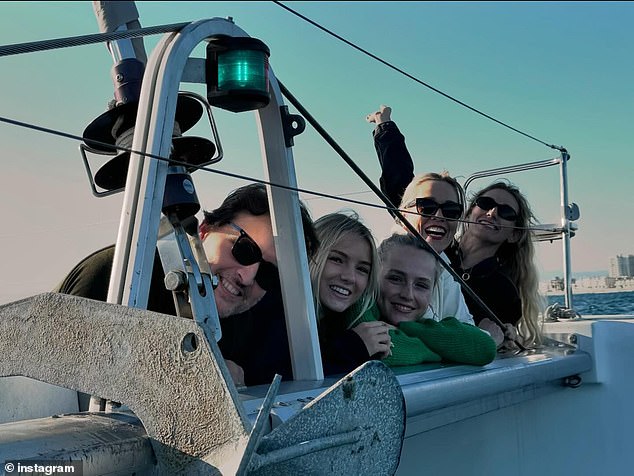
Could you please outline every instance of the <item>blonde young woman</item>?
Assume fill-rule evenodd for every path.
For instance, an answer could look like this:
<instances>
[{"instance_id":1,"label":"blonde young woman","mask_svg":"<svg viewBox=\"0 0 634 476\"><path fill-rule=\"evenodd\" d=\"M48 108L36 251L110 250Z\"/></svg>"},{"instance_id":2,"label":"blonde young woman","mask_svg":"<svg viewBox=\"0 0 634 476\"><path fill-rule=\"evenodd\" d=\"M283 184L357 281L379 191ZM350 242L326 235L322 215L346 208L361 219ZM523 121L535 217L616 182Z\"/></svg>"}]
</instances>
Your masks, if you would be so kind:
<instances>
[{"instance_id":1,"label":"blonde young woman","mask_svg":"<svg viewBox=\"0 0 634 476\"><path fill-rule=\"evenodd\" d=\"M392 343L391 354L382 360L389 366L402 366L441 361L475 365L484 365L489 363L496 357L496 343L488 333L473 325L459 321L454 317L447 317L439 321L423 317L430 303L433 289L437 286L440 269L435 256L416 238L410 234L395 234L381 242L378 251L380 265L379 278L379 297L375 306L371 307L362 317L362 321L382 320L390 324L390 334Z\"/></svg>"},{"instance_id":2,"label":"blonde young woman","mask_svg":"<svg viewBox=\"0 0 634 476\"><path fill-rule=\"evenodd\" d=\"M452 242L457 231L459 220L462 216L464 207L464 195L461 186L448 173L429 173L416 175L409 183L403 193L399 208L412 213L405 213L405 218L411 222L429 245L448 263L449 259L444 252ZM430 304L424 316L438 321L450 316L469 324L474 324L474 320L461 291L460 286L443 267L438 277L437 283L432 292ZM399 233L406 233L406 229L401 224L397 224L392 231Z\"/></svg>"},{"instance_id":3,"label":"blonde young woman","mask_svg":"<svg viewBox=\"0 0 634 476\"><path fill-rule=\"evenodd\" d=\"M516 186L504 181L497 181L481 190L473 196L466 214L467 219L459 238L447 251L453 267L503 322L513 324L527 346L541 343L541 331L538 316L545 306L544 301L538 290L538 274L534 261L535 252L529 228L535 221L528 201ZM481 309L467 296L467 304L476 310L473 315L481 328L490 329L496 326Z\"/></svg>"},{"instance_id":4,"label":"blonde young woman","mask_svg":"<svg viewBox=\"0 0 634 476\"><path fill-rule=\"evenodd\" d=\"M378 288L377 269L377 256L374 239L371 232L360 220L355 212L342 213L327 214L315 221L314 225L320 245L310 264L310 273L316 309L324 369L325 374L347 373L366 361L374 358L379 359L389 354L391 342L387 326L381 322L369 322L359 323L360 318L375 302Z\"/></svg>"},{"instance_id":5,"label":"blonde young woman","mask_svg":"<svg viewBox=\"0 0 634 476\"><path fill-rule=\"evenodd\" d=\"M509 337L508 324L515 326L525 345L537 345L541 340L539 314L543 306L543 301L538 292L537 273L533 259L534 251L528 228L533 223L533 215L526 199L514 185L499 181L482 190L473 197L467 209L466 219L467 224L459 237L449 236L451 229L438 240L439 245L446 243L444 250L453 267L470 287L507 327L502 330L489 318L489 314L467 294L466 301L477 325L489 331L499 343L505 330ZM404 137L390 117L391 109L382 105L380 110L368 116L366 120L377 124L373 134L375 147L382 167L381 187L390 198L397 201L405 188L399 207L417 211L422 217L433 215L435 205L425 207L419 196L410 196L410 188L417 177L413 177L413 162L405 144ZM441 231L435 230L440 238Z\"/></svg>"}]
</instances>

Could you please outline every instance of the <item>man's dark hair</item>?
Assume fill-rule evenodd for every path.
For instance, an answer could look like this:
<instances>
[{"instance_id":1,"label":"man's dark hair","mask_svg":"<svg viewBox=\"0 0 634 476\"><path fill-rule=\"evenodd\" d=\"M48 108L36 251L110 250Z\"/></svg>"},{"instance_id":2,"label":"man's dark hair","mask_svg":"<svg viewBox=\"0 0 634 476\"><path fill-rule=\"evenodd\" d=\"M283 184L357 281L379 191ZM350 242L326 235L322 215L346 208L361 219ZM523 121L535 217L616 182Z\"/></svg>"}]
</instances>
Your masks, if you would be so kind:
<instances>
[{"instance_id":1,"label":"man's dark hair","mask_svg":"<svg viewBox=\"0 0 634 476\"><path fill-rule=\"evenodd\" d=\"M238 213L245 212L255 216L270 214L266 188L264 184L254 183L233 190L225 199L219 207L211 211L204 211L204 219L200 226L201 231L207 230L211 227L219 227L230 223ZM318 241L311 216L305 204L300 200L299 204L307 254L311 259L318 247Z\"/></svg>"}]
</instances>

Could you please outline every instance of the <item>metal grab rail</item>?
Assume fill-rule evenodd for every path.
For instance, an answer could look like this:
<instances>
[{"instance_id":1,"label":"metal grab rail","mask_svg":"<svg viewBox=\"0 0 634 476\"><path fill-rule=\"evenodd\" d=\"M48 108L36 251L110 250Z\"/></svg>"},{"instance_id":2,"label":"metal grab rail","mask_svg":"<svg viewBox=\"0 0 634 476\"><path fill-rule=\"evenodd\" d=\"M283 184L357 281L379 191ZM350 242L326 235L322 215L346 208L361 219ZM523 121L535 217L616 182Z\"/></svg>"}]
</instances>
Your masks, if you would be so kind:
<instances>
[{"instance_id":1,"label":"metal grab rail","mask_svg":"<svg viewBox=\"0 0 634 476\"><path fill-rule=\"evenodd\" d=\"M522 171L548 167L558 165L561 161L561 157L558 158L548 159L540 161L532 162L497 168L480 171L471 174L465 181L463 187L466 193L466 191L471 182L477 179L496 175L500 175Z\"/></svg>"}]
</instances>

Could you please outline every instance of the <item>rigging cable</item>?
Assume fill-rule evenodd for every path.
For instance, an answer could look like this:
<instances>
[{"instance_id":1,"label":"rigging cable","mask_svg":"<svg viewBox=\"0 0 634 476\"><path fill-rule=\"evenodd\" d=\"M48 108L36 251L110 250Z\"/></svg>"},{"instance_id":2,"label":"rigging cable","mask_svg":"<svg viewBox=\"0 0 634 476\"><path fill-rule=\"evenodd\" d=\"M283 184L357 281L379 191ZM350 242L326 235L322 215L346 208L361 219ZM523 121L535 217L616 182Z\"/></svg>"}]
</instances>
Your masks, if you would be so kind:
<instances>
[{"instance_id":1,"label":"rigging cable","mask_svg":"<svg viewBox=\"0 0 634 476\"><path fill-rule=\"evenodd\" d=\"M389 199L358 166L312 116L303 106L278 79L279 86L282 93L323 138L341 157L376 195L383 201L394 218L398 218L403 226L414 236L418 239L427 250L458 283L461 287L480 307L503 331L506 328L504 324L497 316L471 288L465 281L431 246L422 236L418 230L400 212L398 208L395 208ZM514 339L515 344L522 350L528 350L516 339Z\"/></svg>"},{"instance_id":2,"label":"rigging cable","mask_svg":"<svg viewBox=\"0 0 634 476\"><path fill-rule=\"evenodd\" d=\"M395 212L425 216L433 216L399 208L343 197L351 195L373 193L374 190L363 191L337 195L333 195L303 188L284 185L245 175L214 169L207 166L201 166L178 160L136 150L122 145L106 143L91 138L91 143L122 152L133 153L141 156L185 166L189 168L246 181L249 181L310 195L320 198L324 198L388 211L393 217ZM20 127L66 138L84 143L84 138L73 134L1 116L0 122ZM524 227L500 224L499 227L520 230L555 232L559 231L557 227L537 226ZM444 218L448 221L454 221L465 224L477 224L464 218ZM347 154L339 148L340 153Z\"/></svg>"},{"instance_id":3,"label":"rigging cable","mask_svg":"<svg viewBox=\"0 0 634 476\"><path fill-rule=\"evenodd\" d=\"M322 193L274 183L241 175L209 168L202 166L198 166L148 153L136 151L120 145L105 144L92 139L91 142L119 150L137 154L159 160L183 165L197 169L235 178L244 179L280 188L358 204L387 210L395 218L399 219L412 235L416 237L423 245L459 284L489 316L493 321L503 329L505 328L504 324L495 314L467 284L462 278L424 239L419 232L404 216L401 210L395 207L383 193L365 174L358 166L287 89L278 79L281 91L323 138L344 160L353 170L385 204L385 206L378 205L351 199L346 199ZM5 123L75 140L84 143L84 138L76 135L0 116L0 121ZM514 341L520 350L527 350L516 338Z\"/></svg>"},{"instance_id":4,"label":"rigging cable","mask_svg":"<svg viewBox=\"0 0 634 476\"><path fill-rule=\"evenodd\" d=\"M478 114L528 138L538 142L550 148L564 152L565 150L563 147L550 144L499 120L475 108L436 88L379 57L355 44L330 30L287 6L277 0L272 0L274 3L312 25L330 35L377 61L420 84L454 102Z\"/></svg>"},{"instance_id":5,"label":"rigging cable","mask_svg":"<svg viewBox=\"0 0 634 476\"><path fill-rule=\"evenodd\" d=\"M398 218L401 222L412 234L418 238L429 251L454 278L461 286L497 324L504 328L503 324L481 299L470 288L464 281L438 254L422 237L418 231L374 184L290 93L280 82L281 91L309 121L318 132L383 202L387 205L387 209L393 217ZM147 35L178 30L184 27L187 23L146 28L121 32L97 34L11 45L0 47L0 56L6 56L23 53L68 47ZM504 123L435 88L363 49L280 3L274 0L276 4L296 15L320 29L389 67L430 89L459 104L501 125L551 148L561 151L565 149L551 145ZM79 140L83 142L83 138L37 126L29 126L24 123L4 118L0 118L4 122ZM171 160L161 157L157 157L150 154L143 154L150 157L161 160ZM354 200L347 199L346 201L367 205L365 203ZM316 195L327 196L313 192L308 192ZM525 350L520 343L516 341L519 347ZM269 184L269 185L282 187L281 185ZM230 175L236 176L236 174L224 173Z\"/></svg>"},{"instance_id":6,"label":"rigging cable","mask_svg":"<svg viewBox=\"0 0 634 476\"><path fill-rule=\"evenodd\" d=\"M373 193L373 190L354 192L347 194L333 195L303 188L284 185L245 175L214 169L207 166L202 166L145 152L138 151L126 146L102 142L91 138L92 143L111 149L115 149L120 152L125 152L137 154L141 156L185 166L189 168L246 181L249 181L319 197L388 211L393 217L395 212L425 216L432 216L408 210L344 197L346 195ZM66 138L84 143L84 137L57 130L0 116L0 122L20 127ZM543 226L532 226L524 227L499 224L501 228L520 230L558 232L559 228ZM463 218L444 218L448 221L454 221L465 224L475 224L477 223ZM343 150L339 148L341 153L346 154Z\"/></svg>"},{"instance_id":7,"label":"rigging cable","mask_svg":"<svg viewBox=\"0 0 634 476\"><path fill-rule=\"evenodd\" d=\"M101 43L125 39L135 38L163 33L174 32L179 31L190 23L182 23L163 25L128 30L61 38L0 46L0 57L35 52Z\"/></svg>"}]
</instances>

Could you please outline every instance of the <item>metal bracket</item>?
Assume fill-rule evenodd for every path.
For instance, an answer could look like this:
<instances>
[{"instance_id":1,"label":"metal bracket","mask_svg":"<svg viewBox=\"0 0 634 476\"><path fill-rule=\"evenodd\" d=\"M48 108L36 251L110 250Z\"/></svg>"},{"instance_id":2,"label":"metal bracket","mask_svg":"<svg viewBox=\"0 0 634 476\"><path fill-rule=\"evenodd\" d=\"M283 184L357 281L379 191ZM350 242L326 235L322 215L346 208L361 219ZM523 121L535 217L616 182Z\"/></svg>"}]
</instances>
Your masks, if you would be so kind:
<instances>
[{"instance_id":1,"label":"metal bracket","mask_svg":"<svg viewBox=\"0 0 634 476\"><path fill-rule=\"evenodd\" d=\"M97 187L94 180L94 175L90 166L86 152L94 153L100 155L104 154L89 147L82 143L80 143L79 146L80 155L81 155L84 166L88 175L90 187L94 196L99 198L104 197L118 193L124 190L123 188L119 188L111 190L101 191L97 190ZM114 157L115 153L109 155L109 157Z\"/></svg>"},{"instance_id":2,"label":"metal bracket","mask_svg":"<svg viewBox=\"0 0 634 476\"><path fill-rule=\"evenodd\" d=\"M240 465L236 474L238 476L247 476L247 472L266 429L266 424L269 420L274 401L278 393L281 380L281 376L277 373L268 391L258 414Z\"/></svg>"},{"instance_id":3,"label":"metal bracket","mask_svg":"<svg viewBox=\"0 0 634 476\"><path fill-rule=\"evenodd\" d=\"M290 147L294 145L294 141L293 138L297 135L301 134L305 129L305 121L302 116L289 113L288 106L281 106L280 111L286 147Z\"/></svg>"},{"instance_id":4,"label":"metal bracket","mask_svg":"<svg viewBox=\"0 0 634 476\"><path fill-rule=\"evenodd\" d=\"M566 209L567 212L567 216L568 220L572 221L576 221L580 216L580 212L579 208L577 204L573 202L568 205Z\"/></svg>"},{"instance_id":5,"label":"metal bracket","mask_svg":"<svg viewBox=\"0 0 634 476\"><path fill-rule=\"evenodd\" d=\"M207 339L217 341L221 340L221 329L213 292L212 274L197 232L192 236L186 233L182 223L174 220L171 224L173 228L175 241L177 245L180 259L180 266L176 269L165 269L166 277L172 272L182 272L183 281L183 289L172 290L175 296L175 304L179 316L192 317L202 328ZM162 261L165 254L165 247L157 244Z\"/></svg>"}]
</instances>

